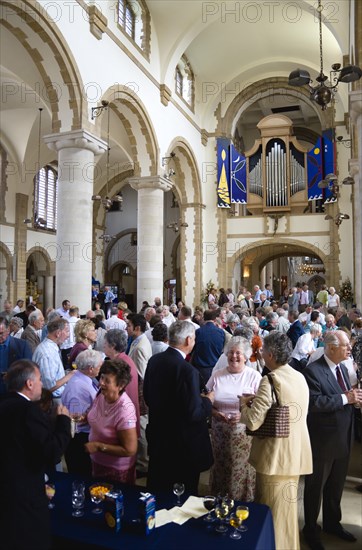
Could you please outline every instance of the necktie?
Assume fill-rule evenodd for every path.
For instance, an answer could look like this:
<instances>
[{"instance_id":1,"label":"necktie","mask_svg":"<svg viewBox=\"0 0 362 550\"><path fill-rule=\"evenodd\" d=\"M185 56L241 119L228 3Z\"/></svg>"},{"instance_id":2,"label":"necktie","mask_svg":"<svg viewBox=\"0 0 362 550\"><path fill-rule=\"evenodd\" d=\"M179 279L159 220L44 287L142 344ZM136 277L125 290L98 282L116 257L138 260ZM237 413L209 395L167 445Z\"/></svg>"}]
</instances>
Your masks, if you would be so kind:
<instances>
[{"instance_id":1,"label":"necktie","mask_svg":"<svg viewBox=\"0 0 362 550\"><path fill-rule=\"evenodd\" d=\"M337 381L342 390L342 392L346 392L347 390L339 365L336 366L336 371Z\"/></svg>"}]
</instances>

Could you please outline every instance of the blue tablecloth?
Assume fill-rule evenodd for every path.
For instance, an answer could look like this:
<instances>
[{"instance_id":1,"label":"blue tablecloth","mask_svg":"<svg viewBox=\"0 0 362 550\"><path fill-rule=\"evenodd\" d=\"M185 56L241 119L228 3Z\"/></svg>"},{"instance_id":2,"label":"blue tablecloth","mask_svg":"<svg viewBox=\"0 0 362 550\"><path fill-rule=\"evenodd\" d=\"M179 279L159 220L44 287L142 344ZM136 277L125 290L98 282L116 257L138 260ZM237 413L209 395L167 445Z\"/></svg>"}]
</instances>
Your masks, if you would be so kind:
<instances>
[{"instance_id":1,"label":"blue tablecloth","mask_svg":"<svg viewBox=\"0 0 362 550\"><path fill-rule=\"evenodd\" d=\"M93 504L90 500L88 490L84 516L79 518L72 517L71 492L72 481L80 477L58 472L51 475L50 481L54 482L56 487L56 493L53 501L56 507L50 511L53 535L58 543L54 546L63 550L86 548L102 548L132 550L152 549L159 550L204 550L238 548L242 548L246 550L275 550L274 531L271 510L266 506L252 503L248 503L250 514L246 523L248 530L238 542L228 538L232 528L225 534L220 535L214 531L215 524L208 525L202 518L196 519L191 519L181 526L171 523L156 529L148 537L137 532L135 520L138 516L138 500L142 487L119 486L123 492L125 509L121 533L116 533L107 527L103 515L98 516L92 513ZM169 508L175 506L174 495L156 495L156 509ZM95 480L85 480L86 487L92 484Z\"/></svg>"}]
</instances>

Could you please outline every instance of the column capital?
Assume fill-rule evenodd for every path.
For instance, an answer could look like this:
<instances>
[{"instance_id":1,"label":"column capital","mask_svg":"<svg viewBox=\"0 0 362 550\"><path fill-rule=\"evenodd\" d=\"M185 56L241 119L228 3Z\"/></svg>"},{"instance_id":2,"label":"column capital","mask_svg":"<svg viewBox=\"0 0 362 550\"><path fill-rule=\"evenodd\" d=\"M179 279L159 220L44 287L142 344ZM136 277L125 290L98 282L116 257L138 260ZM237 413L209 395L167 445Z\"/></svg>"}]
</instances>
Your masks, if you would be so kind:
<instances>
[{"instance_id":1,"label":"column capital","mask_svg":"<svg viewBox=\"0 0 362 550\"><path fill-rule=\"evenodd\" d=\"M132 188L137 191L141 189L159 189L165 192L170 191L174 186L173 182L166 178L158 175L156 176L136 177L128 178L127 181Z\"/></svg>"},{"instance_id":2,"label":"column capital","mask_svg":"<svg viewBox=\"0 0 362 550\"><path fill-rule=\"evenodd\" d=\"M357 90L349 93L349 112L352 122L356 123L358 117L362 115L362 97L361 90Z\"/></svg>"},{"instance_id":3,"label":"column capital","mask_svg":"<svg viewBox=\"0 0 362 550\"><path fill-rule=\"evenodd\" d=\"M44 140L50 149L57 151L68 148L74 148L78 149L89 150L95 154L93 155L99 155L107 150L107 143L103 140L95 136L86 130L82 129L67 132L57 133L44 136Z\"/></svg>"},{"instance_id":4,"label":"column capital","mask_svg":"<svg viewBox=\"0 0 362 550\"><path fill-rule=\"evenodd\" d=\"M349 171L352 177L353 177L359 174L360 170L360 163L358 159L350 159L349 162Z\"/></svg>"}]
</instances>

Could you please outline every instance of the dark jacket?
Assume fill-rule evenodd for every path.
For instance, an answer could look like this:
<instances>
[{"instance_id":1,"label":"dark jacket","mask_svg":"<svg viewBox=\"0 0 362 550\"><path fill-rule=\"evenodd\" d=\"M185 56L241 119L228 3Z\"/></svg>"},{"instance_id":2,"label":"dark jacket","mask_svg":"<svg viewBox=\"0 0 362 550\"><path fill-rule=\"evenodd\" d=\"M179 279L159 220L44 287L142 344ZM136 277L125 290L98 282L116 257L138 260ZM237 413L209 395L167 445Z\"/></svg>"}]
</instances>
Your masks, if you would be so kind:
<instances>
[{"instance_id":1,"label":"dark jacket","mask_svg":"<svg viewBox=\"0 0 362 550\"><path fill-rule=\"evenodd\" d=\"M172 489L172 484L177 480L181 481L193 474L209 469L213 462L212 452L208 430L207 419L211 413L212 405L210 400L200 396L200 385L198 371L183 358L179 351L170 347L165 352L155 355L149 360L144 381L144 397L149 409L149 423L147 429L148 450L150 459L149 472L149 484L155 489Z\"/></svg>"},{"instance_id":2,"label":"dark jacket","mask_svg":"<svg viewBox=\"0 0 362 550\"><path fill-rule=\"evenodd\" d=\"M306 379L310 390L310 401L307 422L311 441L313 456L330 460L348 456L350 451L352 434L353 413L354 405L343 405L341 395L342 391L334 375L323 356L321 358L309 364L302 372ZM347 369L341 364L342 375L347 389L351 388Z\"/></svg>"},{"instance_id":3,"label":"dark jacket","mask_svg":"<svg viewBox=\"0 0 362 550\"><path fill-rule=\"evenodd\" d=\"M298 340L300 336L304 334L304 330L302 325L300 321L296 320L290 327L286 334L292 342L293 348L296 346L297 340Z\"/></svg>"},{"instance_id":4,"label":"dark jacket","mask_svg":"<svg viewBox=\"0 0 362 550\"><path fill-rule=\"evenodd\" d=\"M0 440L3 442L0 455L0 484L1 488L0 511L0 527L2 535L1 547L5 550L36 549L41 550L50 548L50 535L49 514L45 493L44 476L46 464L59 462L62 455L71 437L70 432L70 419L63 415L57 416L55 431L51 431L48 419L37 403L29 401L15 392L12 392L0 397Z\"/></svg>"}]
</instances>

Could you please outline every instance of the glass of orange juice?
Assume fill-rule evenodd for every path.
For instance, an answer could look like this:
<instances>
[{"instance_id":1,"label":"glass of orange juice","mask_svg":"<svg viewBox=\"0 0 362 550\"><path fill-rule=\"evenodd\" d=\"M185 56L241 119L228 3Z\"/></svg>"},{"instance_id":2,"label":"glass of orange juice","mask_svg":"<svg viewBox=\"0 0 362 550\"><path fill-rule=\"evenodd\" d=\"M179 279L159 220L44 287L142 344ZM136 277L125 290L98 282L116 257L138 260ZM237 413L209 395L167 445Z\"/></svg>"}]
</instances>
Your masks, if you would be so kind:
<instances>
[{"instance_id":1,"label":"glass of orange juice","mask_svg":"<svg viewBox=\"0 0 362 550\"><path fill-rule=\"evenodd\" d=\"M238 528L239 531L244 532L248 530L248 526L243 525L243 521L247 519L249 516L249 508L246 506L239 506L236 508L235 515L241 520L241 524Z\"/></svg>"}]
</instances>

